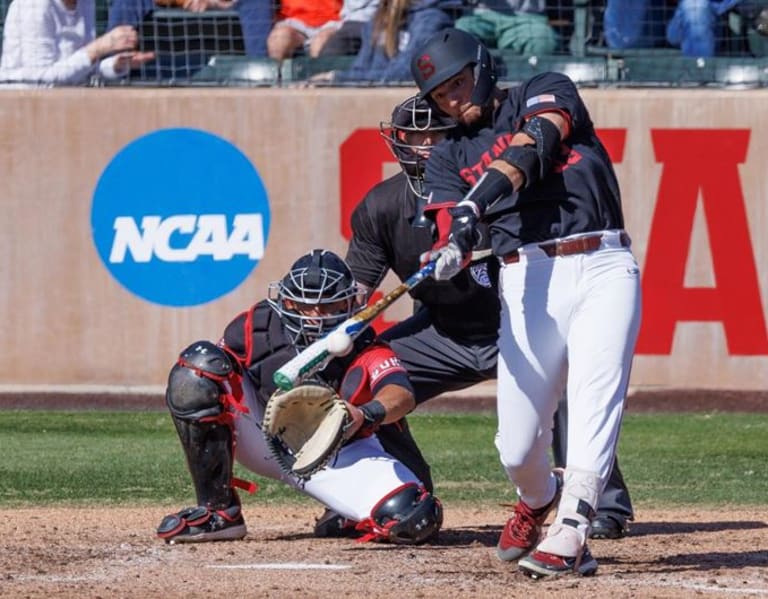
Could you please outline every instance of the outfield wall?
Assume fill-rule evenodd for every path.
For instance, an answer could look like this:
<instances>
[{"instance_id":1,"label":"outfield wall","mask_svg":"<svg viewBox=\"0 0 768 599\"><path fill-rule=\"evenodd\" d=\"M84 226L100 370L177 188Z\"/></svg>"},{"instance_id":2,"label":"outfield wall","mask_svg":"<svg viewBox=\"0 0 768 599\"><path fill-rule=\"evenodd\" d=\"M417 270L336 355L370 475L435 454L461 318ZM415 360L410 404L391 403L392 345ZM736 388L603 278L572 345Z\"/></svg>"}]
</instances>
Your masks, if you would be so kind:
<instances>
[{"instance_id":1,"label":"outfield wall","mask_svg":"<svg viewBox=\"0 0 768 599\"><path fill-rule=\"evenodd\" d=\"M0 92L0 183L2 191L0 309L4 324L0 384L82 384L161 385L180 348L200 338L217 339L230 317L265 295L266 283L279 277L296 256L316 246L345 251L349 213L366 188L397 169L378 133L378 124L411 89L316 90L306 89L63 89ZM632 377L632 385L745 389L768 387L768 335L765 318L768 287L767 185L768 143L768 91L674 90L587 90L582 92L614 161L622 187L627 224L643 274L644 320ZM407 299L386 315L391 322L408 314Z\"/></svg>"}]
</instances>

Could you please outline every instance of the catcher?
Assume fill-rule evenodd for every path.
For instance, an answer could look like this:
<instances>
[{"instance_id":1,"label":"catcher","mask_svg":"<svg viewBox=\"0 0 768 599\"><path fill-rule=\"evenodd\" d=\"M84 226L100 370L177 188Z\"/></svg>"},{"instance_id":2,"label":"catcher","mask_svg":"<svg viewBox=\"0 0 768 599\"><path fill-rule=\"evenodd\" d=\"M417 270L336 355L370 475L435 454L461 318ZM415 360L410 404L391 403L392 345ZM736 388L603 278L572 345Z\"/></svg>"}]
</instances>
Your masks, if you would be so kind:
<instances>
[{"instance_id":1,"label":"catcher","mask_svg":"<svg viewBox=\"0 0 768 599\"><path fill-rule=\"evenodd\" d=\"M435 536L442 523L442 504L432 495L429 468L409 433L404 416L415 407L413 389L395 354L369 330L357 338L349 355L332 360L309 389L297 388L295 401L313 401L329 406L343 400L346 410L341 449L316 471L298 475L290 470L292 456L279 451L262 431L266 407L276 390L271 375L302 348L331 331L360 308L359 289L346 263L331 251L315 250L299 258L283 279L270 285L269 296L231 321L218 344L200 340L184 350L170 372L165 398L184 450L197 497L197 505L164 517L157 530L158 537L172 543L243 539L247 532L236 487L252 490L254 486L233 477L233 459L256 474L281 481L314 498L355 527L361 540L387 541L400 544L419 544ZM325 536L317 525L315 535Z\"/></svg>"}]
</instances>

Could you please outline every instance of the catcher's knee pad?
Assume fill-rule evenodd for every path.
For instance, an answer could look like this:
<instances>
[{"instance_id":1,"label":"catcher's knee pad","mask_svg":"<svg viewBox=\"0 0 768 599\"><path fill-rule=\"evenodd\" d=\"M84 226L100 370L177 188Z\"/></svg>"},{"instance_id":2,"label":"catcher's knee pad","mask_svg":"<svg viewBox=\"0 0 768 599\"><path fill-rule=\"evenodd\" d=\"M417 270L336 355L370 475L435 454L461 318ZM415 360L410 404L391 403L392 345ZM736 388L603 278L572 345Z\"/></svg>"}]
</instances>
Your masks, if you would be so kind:
<instances>
[{"instance_id":1,"label":"catcher's knee pad","mask_svg":"<svg viewBox=\"0 0 768 599\"><path fill-rule=\"evenodd\" d=\"M233 374L233 365L228 355L220 348L208 341L198 341L182 351L177 362L170 371L166 393L166 401L173 416L179 419L195 421L214 418L222 413L223 407L220 399L222 392L220 382L225 380Z\"/></svg>"},{"instance_id":2,"label":"catcher's knee pad","mask_svg":"<svg viewBox=\"0 0 768 599\"><path fill-rule=\"evenodd\" d=\"M371 515L378 537L396 544L417 544L425 542L439 531L443 521L443 512L441 502L421 486L412 483L405 485L382 499L373 509Z\"/></svg>"}]
</instances>

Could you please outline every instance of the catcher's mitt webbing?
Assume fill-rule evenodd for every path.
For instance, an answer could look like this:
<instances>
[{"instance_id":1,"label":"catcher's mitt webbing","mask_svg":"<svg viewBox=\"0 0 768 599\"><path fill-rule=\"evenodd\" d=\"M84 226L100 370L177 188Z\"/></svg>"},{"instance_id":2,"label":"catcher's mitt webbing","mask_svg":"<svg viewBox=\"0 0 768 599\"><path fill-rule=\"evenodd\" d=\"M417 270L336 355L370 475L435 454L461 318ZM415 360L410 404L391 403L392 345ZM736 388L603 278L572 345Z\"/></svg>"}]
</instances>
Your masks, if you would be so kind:
<instances>
[{"instance_id":1,"label":"catcher's mitt webbing","mask_svg":"<svg viewBox=\"0 0 768 599\"><path fill-rule=\"evenodd\" d=\"M277 390L270 398L265 409L263 424L263 431L268 445L283 469L301 478L307 478L324 467L342 445L344 431L349 419L348 412L344 403L332 389L323 385L311 383L300 385L288 391Z\"/></svg>"}]
</instances>

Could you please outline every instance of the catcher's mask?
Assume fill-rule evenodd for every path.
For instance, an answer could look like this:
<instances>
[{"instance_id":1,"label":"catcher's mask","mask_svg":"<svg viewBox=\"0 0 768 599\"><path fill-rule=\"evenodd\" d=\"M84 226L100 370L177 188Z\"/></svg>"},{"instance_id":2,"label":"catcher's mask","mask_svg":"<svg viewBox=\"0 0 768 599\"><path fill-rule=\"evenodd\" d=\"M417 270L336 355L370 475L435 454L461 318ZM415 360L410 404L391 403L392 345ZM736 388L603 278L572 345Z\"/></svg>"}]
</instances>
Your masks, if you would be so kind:
<instances>
[{"instance_id":1,"label":"catcher's mask","mask_svg":"<svg viewBox=\"0 0 768 599\"><path fill-rule=\"evenodd\" d=\"M424 197L424 163L429 156L431 147L443 138L447 132L456 127L456 122L433 109L427 101L417 96L411 96L395 107L390 121L380 121L380 131L408 179L411 189L417 196Z\"/></svg>"},{"instance_id":2,"label":"catcher's mask","mask_svg":"<svg viewBox=\"0 0 768 599\"><path fill-rule=\"evenodd\" d=\"M474 87L471 97L472 104L484 107L490 98L497 79L493 58L485 45L470 33L454 28L446 28L433 35L414 56L411 62L411 72L419 91L419 97L428 99L431 92L444 82L458 74L467 66L473 65Z\"/></svg>"},{"instance_id":3,"label":"catcher's mask","mask_svg":"<svg viewBox=\"0 0 768 599\"><path fill-rule=\"evenodd\" d=\"M297 260L282 280L270 284L268 298L269 303L277 312L292 343L298 347L305 347L327 334L352 315L363 308L361 291L346 263L334 253L328 250L316 249Z\"/></svg>"}]
</instances>

